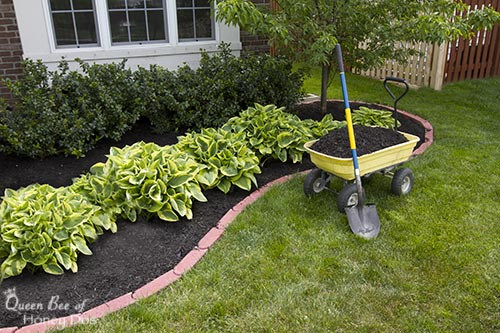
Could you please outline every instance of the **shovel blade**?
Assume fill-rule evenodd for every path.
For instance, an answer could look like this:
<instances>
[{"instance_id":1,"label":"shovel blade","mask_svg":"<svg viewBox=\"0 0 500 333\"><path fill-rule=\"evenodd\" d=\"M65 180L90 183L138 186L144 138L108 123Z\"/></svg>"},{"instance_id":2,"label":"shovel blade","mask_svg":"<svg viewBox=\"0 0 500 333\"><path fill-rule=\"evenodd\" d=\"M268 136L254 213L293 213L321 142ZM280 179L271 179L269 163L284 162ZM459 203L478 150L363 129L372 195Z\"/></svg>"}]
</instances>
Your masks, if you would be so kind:
<instances>
[{"instance_id":1,"label":"shovel blade","mask_svg":"<svg viewBox=\"0 0 500 333\"><path fill-rule=\"evenodd\" d=\"M357 235L366 239L371 239L376 238L380 230L380 222L377 211L375 205L358 205L350 207L346 207L345 210L348 219L349 225L353 233Z\"/></svg>"}]
</instances>

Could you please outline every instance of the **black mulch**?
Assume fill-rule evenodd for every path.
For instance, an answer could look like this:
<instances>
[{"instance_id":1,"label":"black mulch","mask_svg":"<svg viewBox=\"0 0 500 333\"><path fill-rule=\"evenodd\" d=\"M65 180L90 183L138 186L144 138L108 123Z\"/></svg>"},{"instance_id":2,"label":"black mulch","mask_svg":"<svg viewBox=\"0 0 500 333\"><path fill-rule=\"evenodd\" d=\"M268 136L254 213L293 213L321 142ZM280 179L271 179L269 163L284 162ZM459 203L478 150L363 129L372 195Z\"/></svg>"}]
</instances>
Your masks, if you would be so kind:
<instances>
[{"instance_id":1,"label":"black mulch","mask_svg":"<svg viewBox=\"0 0 500 333\"><path fill-rule=\"evenodd\" d=\"M228 210L250 193L235 188L227 196L217 190L206 191L207 203L195 202L193 209L193 219L170 223L155 219L148 221L140 219L134 223L119 221L117 234L107 233L101 236L91 247L94 254L90 256L80 255L78 261L79 271L75 274L68 272L58 277L41 272L33 273L26 271L22 275L6 279L0 286L0 327L22 326L87 310L117 297L133 291L173 268L219 220ZM155 142L161 145L175 144L178 133L159 135L152 132L148 123L142 120L118 142L104 141L98 143L96 148L80 159L70 157L58 156L37 160L0 154L0 193L4 192L5 188L16 189L34 183L47 183L53 186L66 186L71 184L72 179L87 171L96 162L105 160L111 146L123 147L138 141ZM311 168L313 166L306 154L303 163L299 164L269 162L262 168L263 173L256 178L260 186L282 176ZM407 132L420 136L422 141L425 132L422 126L408 119L400 119ZM301 118L317 118L317 111L302 107L297 112ZM338 120L343 114L343 107L341 103L331 104L334 115ZM15 287L15 298L13 293L6 292ZM309 106L315 107L314 103Z\"/></svg>"}]
</instances>

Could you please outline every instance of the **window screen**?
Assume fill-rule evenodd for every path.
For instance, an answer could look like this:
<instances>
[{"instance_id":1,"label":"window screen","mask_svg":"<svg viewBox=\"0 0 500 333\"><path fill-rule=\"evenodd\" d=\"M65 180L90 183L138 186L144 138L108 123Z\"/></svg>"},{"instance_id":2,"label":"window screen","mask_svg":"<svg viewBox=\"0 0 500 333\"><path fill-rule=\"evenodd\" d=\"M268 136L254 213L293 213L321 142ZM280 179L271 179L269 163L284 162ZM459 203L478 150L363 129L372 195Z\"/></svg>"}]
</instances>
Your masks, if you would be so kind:
<instances>
[{"instance_id":1,"label":"window screen","mask_svg":"<svg viewBox=\"0 0 500 333\"><path fill-rule=\"evenodd\" d=\"M49 0L50 8L55 38L56 48L66 47L97 46L99 43L97 34L96 19L93 0Z\"/></svg>"},{"instance_id":2,"label":"window screen","mask_svg":"<svg viewBox=\"0 0 500 333\"><path fill-rule=\"evenodd\" d=\"M107 0L108 6L112 44L123 43L139 43L137 44L159 41L168 41L167 27L166 22L166 7L163 0Z\"/></svg>"}]
</instances>

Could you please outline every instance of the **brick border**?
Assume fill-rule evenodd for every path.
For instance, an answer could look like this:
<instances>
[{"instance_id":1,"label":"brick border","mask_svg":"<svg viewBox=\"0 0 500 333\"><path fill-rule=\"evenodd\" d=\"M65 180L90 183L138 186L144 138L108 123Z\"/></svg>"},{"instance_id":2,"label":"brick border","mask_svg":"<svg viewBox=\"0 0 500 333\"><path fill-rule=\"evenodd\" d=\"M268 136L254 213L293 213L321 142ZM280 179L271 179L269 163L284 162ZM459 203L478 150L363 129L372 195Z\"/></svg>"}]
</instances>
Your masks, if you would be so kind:
<instances>
[{"instance_id":1,"label":"brick border","mask_svg":"<svg viewBox=\"0 0 500 333\"><path fill-rule=\"evenodd\" d=\"M152 295L167 287L179 279L199 262L204 255L215 243L222 235L227 227L235 219L238 214L264 194L274 185L283 183L295 176L308 172L308 170L294 174L284 176L268 183L253 192L233 207L221 218L216 226L209 230L207 234L199 241L197 246L193 249L171 270L132 292L126 294L79 314L74 314L64 317L53 319L49 321L21 327L16 327L0 328L0 333L39 333L46 332L51 329L62 329L79 324L92 322L110 313L114 312L134 303L138 300Z\"/></svg>"},{"instance_id":2,"label":"brick border","mask_svg":"<svg viewBox=\"0 0 500 333\"><path fill-rule=\"evenodd\" d=\"M281 184L298 175L309 173L310 169L293 174L284 176L268 183L257 189L229 210L219 221L216 226L209 230L205 236L199 241L197 246L193 249L171 270L134 291L126 294L79 314L75 314L60 318L56 318L49 321L22 327L16 327L0 328L0 333L26 333L45 332L51 329L61 329L83 323L89 323L134 303L142 298L148 297L156 293L170 285L182 277L182 275L195 266L209 249L213 246L222 235L227 227L233 222L237 215L268 191L274 185ZM426 132L425 137L425 141L418 149L413 152L412 156L417 156L422 154L433 142L433 129L431 124L427 121L420 117L404 111L399 110L397 111L421 123L425 128Z\"/></svg>"}]
</instances>

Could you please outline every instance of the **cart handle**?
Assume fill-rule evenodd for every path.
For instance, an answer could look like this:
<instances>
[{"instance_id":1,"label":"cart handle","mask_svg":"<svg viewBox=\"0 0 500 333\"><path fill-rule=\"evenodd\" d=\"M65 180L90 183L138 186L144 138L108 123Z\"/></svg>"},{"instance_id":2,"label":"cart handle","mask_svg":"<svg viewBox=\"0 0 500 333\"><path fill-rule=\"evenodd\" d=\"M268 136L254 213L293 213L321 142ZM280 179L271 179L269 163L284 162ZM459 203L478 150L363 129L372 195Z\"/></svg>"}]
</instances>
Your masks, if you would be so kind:
<instances>
[{"instance_id":1,"label":"cart handle","mask_svg":"<svg viewBox=\"0 0 500 333\"><path fill-rule=\"evenodd\" d=\"M407 94L409 90L409 86L407 82L404 79L395 77L386 77L383 83L386 90L390 95L392 98L394 102L393 116L395 120L394 130L395 129L396 131L397 127L398 118L397 115L397 103ZM388 84L389 81L405 84L405 91L398 97L396 97L389 87Z\"/></svg>"}]
</instances>

